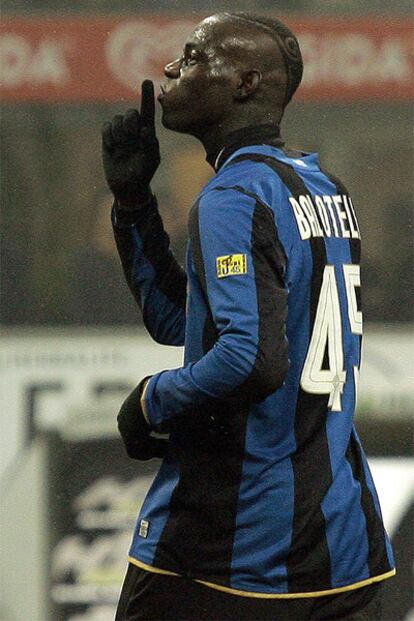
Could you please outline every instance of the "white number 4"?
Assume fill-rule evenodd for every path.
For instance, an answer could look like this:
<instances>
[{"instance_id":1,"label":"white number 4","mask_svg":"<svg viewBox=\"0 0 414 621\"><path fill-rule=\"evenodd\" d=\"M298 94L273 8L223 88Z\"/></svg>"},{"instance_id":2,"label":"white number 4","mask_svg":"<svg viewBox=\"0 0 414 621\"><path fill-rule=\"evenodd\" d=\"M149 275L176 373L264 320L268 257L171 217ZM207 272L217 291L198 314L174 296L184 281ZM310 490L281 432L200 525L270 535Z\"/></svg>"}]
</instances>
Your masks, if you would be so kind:
<instances>
[{"instance_id":1,"label":"white number 4","mask_svg":"<svg viewBox=\"0 0 414 621\"><path fill-rule=\"evenodd\" d=\"M328 408L336 412L341 411L341 397L346 380L346 371L343 367L344 363L341 310L334 265L327 265L324 270L323 277L313 330L301 377L301 387L307 392L313 394L329 394ZM357 334L362 334L362 313L358 310L355 288L360 285L360 270L359 265L353 264L343 266L347 294L348 310L349 319L352 333ZM327 349L329 363L328 368L323 368L324 356Z\"/></svg>"}]
</instances>

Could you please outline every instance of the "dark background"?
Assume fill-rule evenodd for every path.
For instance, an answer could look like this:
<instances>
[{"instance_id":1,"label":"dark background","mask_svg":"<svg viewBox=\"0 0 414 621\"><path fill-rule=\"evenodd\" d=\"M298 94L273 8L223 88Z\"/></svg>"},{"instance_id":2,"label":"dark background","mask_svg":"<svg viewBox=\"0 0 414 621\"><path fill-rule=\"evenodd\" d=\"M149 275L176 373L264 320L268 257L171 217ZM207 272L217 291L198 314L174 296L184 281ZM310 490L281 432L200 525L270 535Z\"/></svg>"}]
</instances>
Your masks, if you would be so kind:
<instances>
[{"instance_id":1,"label":"dark background","mask_svg":"<svg viewBox=\"0 0 414 621\"><path fill-rule=\"evenodd\" d=\"M33 104L3 103L1 110L1 278L0 323L7 325L49 325L132 324L141 322L127 292L112 243L109 223L110 197L105 191L100 155L100 129L102 122L125 109L125 104ZM354 198L363 237L364 316L368 322L409 322L412 318L413 111L411 103L392 100L362 103L291 103L281 130L288 146L319 152L324 166L342 179ZM204 152L195 140L159 129L163 161L153 184L178 258L183 261L186 233L186 218L193 199L211 172L204 160ZM30 3L23 0L2 0L3 15L38 16L43 13L57 16L84 13L138 15L147 11L204 15L230 7L225 1L154 0L150 3L114 0L66 2L42 0ZM383 18L385 29L388 17L410 15L411 1L400 0L386 5L378 0L278 1L252 0L248 3L233 0L231 9L314 16L345 15L350 17L362 14Z\"/></svg>"}]
</instances>

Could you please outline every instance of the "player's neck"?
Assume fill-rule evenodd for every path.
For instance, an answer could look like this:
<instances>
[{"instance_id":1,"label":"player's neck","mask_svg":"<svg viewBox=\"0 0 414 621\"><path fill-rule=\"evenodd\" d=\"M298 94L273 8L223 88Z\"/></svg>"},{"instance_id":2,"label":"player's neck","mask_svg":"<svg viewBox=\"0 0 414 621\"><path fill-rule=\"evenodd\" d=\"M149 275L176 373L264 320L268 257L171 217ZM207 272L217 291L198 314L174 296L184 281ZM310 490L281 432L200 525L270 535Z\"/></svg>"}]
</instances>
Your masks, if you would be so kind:
<instances>
[{"instance_id":1,"label":"player's neck","mask_svg":"<svg viewBox=\"0 0 414 621\"><path fill-rule=\"evenodd\" d=\"M207 157L207 161L210 161L210 154L215 152L217 153L230 142L235 134L238 134L237 139L240 139L240 135L252 128L264 126L271 127L276 127L279 135L279 131L280 121L283 115L281 109L276 105L271 109L267 107L260 107L252 104L245 107L234 108L215 125L204 128L200 128L199 132L193 134L203 145L205 149Z\"/></svg>"},{"instance_id":2,"label":"player's neck","mask_svg":"<svg viewBox=\"0 0 414 621\"><path fill-rule=\"evenodd\" d=\"M280 147L285 145L281 138L279 125L275 122L265 122L261 123L253 124L243 126L230 130L225 133L217 134L212 138L210 134L207 140L201 140L206 151L207 162L217 170L217 160L221 158L221 154L229 155L235 150L244 146L256 144L270 144Z\"/></svg>"}]
</instances>

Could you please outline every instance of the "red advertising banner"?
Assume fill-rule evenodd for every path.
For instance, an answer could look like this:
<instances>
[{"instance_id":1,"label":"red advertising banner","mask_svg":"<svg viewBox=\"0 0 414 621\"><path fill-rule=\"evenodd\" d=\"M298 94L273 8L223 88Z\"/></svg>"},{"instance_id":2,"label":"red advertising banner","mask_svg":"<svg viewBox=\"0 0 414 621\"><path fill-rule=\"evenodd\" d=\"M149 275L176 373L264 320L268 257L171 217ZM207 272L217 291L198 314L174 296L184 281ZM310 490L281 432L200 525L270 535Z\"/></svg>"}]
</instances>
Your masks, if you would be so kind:
<instances>
[{"instance_id":1,"label":"red advertising banner","mask_svg":"<svg viewBox=\"0 0 414 621\"><path fill-rule=\"evenodd\" d=\"M143 78L153 79L157 85L163 80L163 65L179 55L184 42L198 21L196 17L178 17L146 16L124 18L102 17L57 18L53 17L32 18L6 17L0 27L0 97L6 101L69 102L114 102L124 100L135 101ZM302 48L305 65L304 79L296 98L304 101L339 101L343 102L385 100L411 100L414 92L414 19L374 18L346 19L286 17L286 21L298 36Z\"/></svg>"}]
</instances>

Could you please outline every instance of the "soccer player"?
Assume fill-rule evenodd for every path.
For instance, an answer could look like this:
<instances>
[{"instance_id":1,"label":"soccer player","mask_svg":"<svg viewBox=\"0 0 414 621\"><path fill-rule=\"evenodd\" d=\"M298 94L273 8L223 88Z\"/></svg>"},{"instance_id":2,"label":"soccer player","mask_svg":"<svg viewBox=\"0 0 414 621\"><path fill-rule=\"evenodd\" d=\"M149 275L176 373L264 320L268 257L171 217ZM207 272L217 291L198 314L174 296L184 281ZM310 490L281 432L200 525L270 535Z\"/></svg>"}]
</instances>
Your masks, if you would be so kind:
<instances>
[{"instance_id":1,"label":"soccer player","mask_svg":"<svg viewBox=\"0 0 414 621\"><path fill-rule=\"evenodd\" d=\"M106 178L115 198L113 220L116 240L128 283L141 309L147 330L158 343L185 347L184 365L143 379L122 405L117 421L129 455L135 459L164 458L138 518L116 620L273 619L380 619L378 592L381 582L395 573L391 547L383 525L378 499L363 449L353 423L360 358L362 319L360 304L360 233L352 200L341 181L321 169L317 155L286 149L279 128L284 111L301 81L303 66L298 40L279 20L242 13L222 13L203 20L189 37L181 57L165 66L166 79L159 96L164 127L193 135L201 141L216 175L201 191L189 214L189 239L186 270L180 268L172 254L149 184L161 160L154 128L154 96L151 82L143 83L141 112L130 110L103 125L103 155ZM169 440L155 437L154 432L169 433Z\"/></svg>"}]
</instances>

